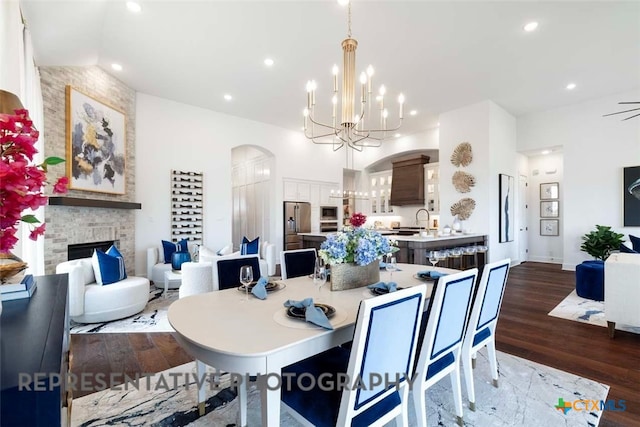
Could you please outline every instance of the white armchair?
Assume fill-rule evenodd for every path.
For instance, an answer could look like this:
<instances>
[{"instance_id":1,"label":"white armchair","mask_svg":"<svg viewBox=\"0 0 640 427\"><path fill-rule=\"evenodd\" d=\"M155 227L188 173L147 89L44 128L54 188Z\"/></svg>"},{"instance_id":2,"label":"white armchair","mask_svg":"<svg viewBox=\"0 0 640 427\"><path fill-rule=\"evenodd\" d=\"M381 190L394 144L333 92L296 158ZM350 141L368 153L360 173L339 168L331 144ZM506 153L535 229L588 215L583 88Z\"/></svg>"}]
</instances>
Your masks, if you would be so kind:
<instances>
[{"instance_id":1,"label":"white armchair","mask_svg":"<svg viewBox=\"0 0 640 427\"><path fill-rule=\"evenodd\" d=\"M605 293L605 317L607 322L610 339L614 337L616 323L637 327L640 326L640 254L620 253L614 253L609 256L605 263L604 289Z\"/></svg>"},{"instance_id":2,"label":"white armchair","mask_svg":"<svg viewBox=\"0 0 640 427\"><path fill-rule=\"evenodd\" d=\"M143 310L148 302L150 287L148 278L129 276L125 279L118 282L102 286L97 284L95 277L91 258L82 258L61 263L56 266L56 274L68 273L69 307L69 315L72 320L78 323L97 323L106 322L131 316Z\"/></svg>"},{"instance_id":3,"label":"white armchair","mask_svg":"<svg viewBox=\"0 0 640 427\"><path fill-rule=\"evenodd\" d=\"M260 246L260 254L259 252L260 259L265 261L267 265L267 273L270 277L276 274L276 265L277 261L276 252L276 245L272 243L265 241Z\"/></svg>"},{"instance_id":4,"label":"white armchair","mask_svg":"<svg viewBox=\"0 0 640 427\"><path fill-rule=\"evenodd\" d=\"M164 250L161 244L147 249L147 278L157 286L163 286L164 282L164 272L172 270L171 262L167 263L164 262ZM188 241L188 249L191 254L195 249L196 245ZM181 284L178 282L174 284L169 283L169 288L177 288Z\"/></svg>"}]
</instances>

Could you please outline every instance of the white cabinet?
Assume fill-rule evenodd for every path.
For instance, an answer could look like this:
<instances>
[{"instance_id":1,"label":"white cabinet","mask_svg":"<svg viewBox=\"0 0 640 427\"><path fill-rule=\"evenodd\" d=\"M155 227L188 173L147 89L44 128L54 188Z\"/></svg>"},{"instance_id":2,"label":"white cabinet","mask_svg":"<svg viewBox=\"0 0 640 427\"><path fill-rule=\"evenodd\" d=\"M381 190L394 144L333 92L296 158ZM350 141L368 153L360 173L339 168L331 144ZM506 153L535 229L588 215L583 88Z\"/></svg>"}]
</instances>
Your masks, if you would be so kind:
<instances>
[{"instance_id":1,"label":"white cabinet","mask_svg":"<svg viewBox=\"0 0 640 427\"><path fill-rule=\"evenodd\" d=\"M319 206L339 206L342 202L342 198L339 197L339 188L337 184L320 184L320 195Z\"/></svg>"},{"instance_id":2,"label":"white cabinet","mask_svg":"<svg viewBox=\"0 0 640 427\"><path fill-rule=\"evenodd\" d=\"M369 193L370 199L370 215L378 215L393 214L393 207L390 203L391 196L392 170L380 172L370 174L370 189Z\"/></svg>"},{"instance_id":3,"label":"white cabinet","mask_svg":"<svg viewBox=\"0 0 640 427\"><path fill-rule=\"evenodd\" d=\"M424 164L425 174L424 173L425 181L425 201L426 207L431 214L439 214L440 207L439 192L439 164L437 163Z\"/></svg>"},{"instance_id":4,"label":"white cabinet","mask_svg":"<svg viewBox=\"0 0 640 427\"><path fill-rule=\"evenodd\" d=\"M283 180L284 184L283 199L286 201L302 201L311 202L311 185L309 182L305 182L292 180Z\"/></svg>"}]
</instances>

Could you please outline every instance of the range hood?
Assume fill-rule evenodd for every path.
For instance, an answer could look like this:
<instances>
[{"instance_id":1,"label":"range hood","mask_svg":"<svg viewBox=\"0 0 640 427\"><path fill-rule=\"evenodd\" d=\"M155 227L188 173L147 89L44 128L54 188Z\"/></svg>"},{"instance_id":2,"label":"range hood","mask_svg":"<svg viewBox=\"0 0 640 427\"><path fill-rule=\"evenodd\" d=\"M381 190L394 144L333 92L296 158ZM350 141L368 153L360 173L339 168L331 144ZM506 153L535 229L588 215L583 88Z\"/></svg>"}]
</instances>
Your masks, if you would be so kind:
<instances>
[{"instance_id":1,"label":"range hood","mask_svg":"<svg viewBox=\"0 0 640 427\"><path fill-rule=\"evenodd\" d=\"M406 206L417 205L424 206L425 202L424 187L424 164L429 163L430 157L425 155L416 155L399 159L393 162L391 195L390 204L396 206Z\"/></svg>"}]
</instances>

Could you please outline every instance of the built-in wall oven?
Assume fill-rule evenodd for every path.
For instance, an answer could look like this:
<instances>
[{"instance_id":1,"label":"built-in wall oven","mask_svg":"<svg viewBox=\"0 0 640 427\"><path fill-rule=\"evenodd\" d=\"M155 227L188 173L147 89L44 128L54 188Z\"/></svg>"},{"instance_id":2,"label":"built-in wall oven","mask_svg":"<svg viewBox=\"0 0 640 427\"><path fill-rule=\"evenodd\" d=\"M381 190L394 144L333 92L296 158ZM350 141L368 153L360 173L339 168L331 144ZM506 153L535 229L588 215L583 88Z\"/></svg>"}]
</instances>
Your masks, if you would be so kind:
<instances>
[{"instance_id":1,"label":"built-in wall oven","mask_svg":"<svg viewBox=\"0 0 640 427\"><path fill-rule=\"evenodd\" d=\"M333 232L338 231L338 208L335 206L320 206L320 222L319 226L320 232Z\"/></svg>"}]
</instances>

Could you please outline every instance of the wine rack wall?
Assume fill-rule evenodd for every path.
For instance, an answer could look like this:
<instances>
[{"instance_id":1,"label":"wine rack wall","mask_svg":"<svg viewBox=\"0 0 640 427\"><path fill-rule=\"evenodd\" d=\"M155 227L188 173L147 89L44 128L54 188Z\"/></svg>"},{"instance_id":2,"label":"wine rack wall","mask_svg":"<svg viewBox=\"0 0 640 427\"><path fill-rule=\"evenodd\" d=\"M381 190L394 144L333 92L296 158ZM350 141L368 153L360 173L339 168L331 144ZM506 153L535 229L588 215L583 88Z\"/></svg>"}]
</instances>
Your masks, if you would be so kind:
<instances>
[{"instance_id":1,"label":"wine rack wall","mask_svg":"<svg viewBox=\"0 0 640 427\"><path fill-rule=\"evenodd\" d=\"M202 245L203 239L203 173L199 172L188 172L171 170L171 232L172 240L176 242L185 239L195 244Z\"/></svg>"}]
</instances>

